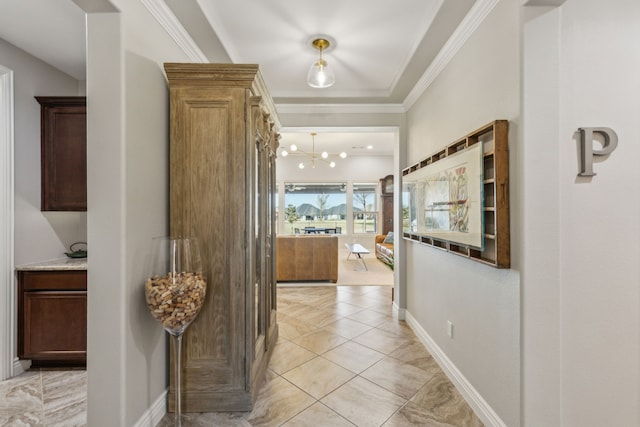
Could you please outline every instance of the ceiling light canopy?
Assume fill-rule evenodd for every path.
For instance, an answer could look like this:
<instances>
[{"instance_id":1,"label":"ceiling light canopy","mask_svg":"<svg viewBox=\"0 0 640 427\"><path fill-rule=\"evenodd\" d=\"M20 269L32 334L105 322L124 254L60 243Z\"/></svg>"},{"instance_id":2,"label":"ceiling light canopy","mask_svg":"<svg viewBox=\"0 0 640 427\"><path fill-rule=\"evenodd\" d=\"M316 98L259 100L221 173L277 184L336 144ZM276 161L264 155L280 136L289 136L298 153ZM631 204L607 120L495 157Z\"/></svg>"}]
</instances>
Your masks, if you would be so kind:
<instances>
[{"instance_id":1,"label":"ceiling light canopy","mask_svg":"<svg viewBox=\"0 0 640 427\"><path fill-rule=\"evenodd\" d=\"M326 88L332 86L335 82L335 77L332 68L328 65L327 61L323 59L322 54L323 50L329 48L330 44L329 40L322 38L316 38L311 42L312 46L320 51L318 60L313 63L310 68L307 77L307 82L309 86L316 88Z\"/></svg>"},{"instance_id":2,"label":"ceiling light canopy","mask_svg":"<svg viewBox=\"0 0 640 427\"><path fill-rule=\"evenodd\" d=\"M324 151L320 153L315 153L315 140L316 132L311 132L312 140L312 152L306 152L300 149L294 144L290 145L289 151L285 150L281 150L281 156L283 157L299 155L300 156L304 156L308 158L307 162L302 161L298 165L299 169L303 169L309 164L313 169L316 165L316 161L321 161L327 164L329 167L334 168L336 165L335 161L329 159L332 156L338 156L343 159L347 157L346 151L338 154L334 154Z\"/></svg>"}]
</instances>

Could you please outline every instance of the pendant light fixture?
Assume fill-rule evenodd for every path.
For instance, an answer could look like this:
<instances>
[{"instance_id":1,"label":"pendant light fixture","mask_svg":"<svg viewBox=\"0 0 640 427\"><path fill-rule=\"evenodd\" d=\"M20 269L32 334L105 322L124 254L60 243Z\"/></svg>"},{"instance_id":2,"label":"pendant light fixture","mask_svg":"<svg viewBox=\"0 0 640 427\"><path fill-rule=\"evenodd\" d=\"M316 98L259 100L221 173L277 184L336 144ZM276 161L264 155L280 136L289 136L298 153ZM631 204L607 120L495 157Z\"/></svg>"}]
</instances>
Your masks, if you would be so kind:
<instances>
[{"instance_id":1,"label":"pendant light fixture","mask_svg":"<svg viewBox=\"0 0 640 427\"><path fill-rule=\"evenodd\" d=\"M337 165L333 160L329 160L331 156L338 156L343 159L348 156L344 151L338 154L331 154L327 152L317 153L315 151L315 140L316 132L311 132L312 140L312 150L310 153L299 149L294 143L290 147L290 151L282 150L280 154L284 157L291 155L305 156L309 158L309 160L306 164L304 161L299 163L298 167L303 170L307 164L312 168L315 168L317 160L318 161L326 163L329 167L333 168Z\"/></svg>"},{"instance_id":2,"label":"pendant light fixture","mask_svg":"<svg viewBox=\"0 0 640 427\"><path fill-rule=\"evenodd\" d=\"M312 64L308 72L307 81L308 85L315 88L326 88L332 86L335 82L335 77L332 68L328 65L327 61L323 59L322 54L323 50L329 48L330 44L329 40L322 38L316 38L311 42L312 46L320 51L319 55L319 59Z\"/></svg>"}]
</instances>

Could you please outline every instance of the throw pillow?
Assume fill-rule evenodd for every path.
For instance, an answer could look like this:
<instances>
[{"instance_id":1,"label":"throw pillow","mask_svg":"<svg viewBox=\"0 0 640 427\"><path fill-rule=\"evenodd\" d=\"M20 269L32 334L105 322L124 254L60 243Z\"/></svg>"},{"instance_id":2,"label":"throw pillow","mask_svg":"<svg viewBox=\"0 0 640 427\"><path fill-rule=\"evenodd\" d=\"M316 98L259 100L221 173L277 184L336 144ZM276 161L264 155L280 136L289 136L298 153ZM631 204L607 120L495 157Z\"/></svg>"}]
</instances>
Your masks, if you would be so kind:
<instances>
[{"instance_id":1,"label":"throw pillow","mask_svg":"<svg viewBox=\"0 0 640 427\"><path fill-rule=\"evenodd\" d=\"M383 242L385 243L392 244L394 243L394 233L389 231Z\"/></svg>"}]
</instances>

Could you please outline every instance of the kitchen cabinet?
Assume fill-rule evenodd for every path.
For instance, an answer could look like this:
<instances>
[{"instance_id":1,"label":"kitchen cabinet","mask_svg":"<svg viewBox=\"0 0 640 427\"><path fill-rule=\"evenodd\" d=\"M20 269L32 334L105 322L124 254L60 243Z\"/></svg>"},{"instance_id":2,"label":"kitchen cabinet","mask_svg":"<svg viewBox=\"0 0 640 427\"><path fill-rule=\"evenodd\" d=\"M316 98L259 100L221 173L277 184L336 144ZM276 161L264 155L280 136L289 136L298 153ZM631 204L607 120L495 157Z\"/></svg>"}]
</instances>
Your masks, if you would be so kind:
<instances>
[{"instance_id":1,"label":"kitchen cabinet","mask_svg":"<svg viewBox=\"0 0 640 427\"><path fill-rule=\"evenodd\" d=\"M18 270L18 358L32 360L32 366L86 366L87 326L87 270Z\"/></svg>"},{"instance_id":2,"label":"kitchen cabinet","mask_svg":"<svg viewBox=\"0 0 640 427\"><path fill-rule=\"evenodd\" d=\"M86 211L87 207L86 162L86 97L43 97L39 96L35 98L41 104L41 211Z\"/></svg>"}]
</instances>

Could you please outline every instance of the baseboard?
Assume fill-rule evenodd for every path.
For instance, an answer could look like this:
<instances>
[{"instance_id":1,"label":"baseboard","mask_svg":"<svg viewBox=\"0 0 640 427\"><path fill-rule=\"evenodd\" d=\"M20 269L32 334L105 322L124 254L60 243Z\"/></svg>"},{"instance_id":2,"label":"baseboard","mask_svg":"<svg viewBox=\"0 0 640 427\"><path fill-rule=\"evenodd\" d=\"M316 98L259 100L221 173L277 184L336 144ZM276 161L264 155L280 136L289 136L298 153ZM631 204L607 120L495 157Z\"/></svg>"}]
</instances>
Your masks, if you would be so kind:
<instances>
[{"instance_id":1,"label":"baseboard","mask_svg":"<svg viewBox=\"0 0 640 427\"><path fill-rule=\"evenodd\" d=\"M397 314L397 318L400 320L406 320L406 309L402 308L399 308L399 307L395 300L393 303L393 311Z\"/></svg>"},{"instance_id":2,"label":"baseboard","mask_svg":"<svg viewBox=\"0 0 640 427\"><path fill-rule=\"evenodd\" d=\"M487 427L506 427L506 425L479 393L442 350L411 314L410 312L406 311L405 316L407 323L432 355L444 372L478 416Z\"/></svg>"},{"instance_id":3,"label":"baseboard","mask_svg":"<svg viewBox=\"0 0 640 427\"><path fill-rule=\"evenodd\" d=\"M12 373L14 377L19 375L23 373L29 369L31 365L31 361L29 360L22 360L15 358L13 364L13 373Z\"/></svg>"},{"instance_id":4,"label":"baseboard","mask_svg":"<svg viewBox=\"0 0 640 427\"><path fill-rule=\"evenodd\" d=\"M168 388L160 395L147 411L145 411L139 420L135 423L133 427L145 427L154 426L158 425L167 412L167 400Z\"/></svg>"}]
</instances>

